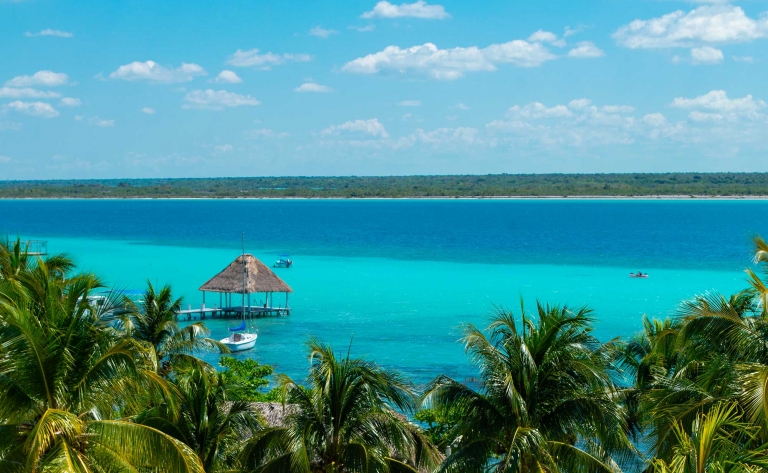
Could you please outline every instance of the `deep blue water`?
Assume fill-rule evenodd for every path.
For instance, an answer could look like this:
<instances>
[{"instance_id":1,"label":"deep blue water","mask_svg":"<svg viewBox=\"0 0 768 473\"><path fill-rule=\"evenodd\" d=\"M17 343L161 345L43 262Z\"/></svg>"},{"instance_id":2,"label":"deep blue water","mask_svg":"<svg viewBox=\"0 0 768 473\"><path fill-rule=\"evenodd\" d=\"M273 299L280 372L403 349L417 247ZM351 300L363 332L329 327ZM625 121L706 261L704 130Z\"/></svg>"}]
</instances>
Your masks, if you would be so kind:
<instances>
[{"instance_id":1,"label":"deep blue water","mask_svg":"<svg viewBox=\"0 0 768 473\"><path fill-rule=\"evenodd\" d=\"M344 349L352 342L353 354L364 355L424 382L443 373L462 379L473 375L459 342L462 323L484 326L495 304L517 310L521 297L529 307L537 300L560 304L588 305L595 309L596 334L603 339L629 335L639 329L642 314L658 317L674 316L678 301L706 291L732 292L745 287L743 269L751 263L750 237L758 232L768 236L768 201L438 200L31 200L0 202L0 234L48 239L51 252L68 252L84 270L97 272L108 284L123 288L141 288L147 279L160 284L170 283L186 304L199 305L202 297L196 289L240 254L241 232L246 234L247 250L269 264L280 253L292 253L297 264L289 270L276 270L293 288L291 317L259 320L257 349L239 356L253 356L295 377L302 378L308 366L303 342L311 335ZM214 337L226 336L228 321L207 321ZM652 274L648 280L630 279L627 272L641 270ZM215 364L215 355L205 357Z\"/></svg>"}]
</instances>

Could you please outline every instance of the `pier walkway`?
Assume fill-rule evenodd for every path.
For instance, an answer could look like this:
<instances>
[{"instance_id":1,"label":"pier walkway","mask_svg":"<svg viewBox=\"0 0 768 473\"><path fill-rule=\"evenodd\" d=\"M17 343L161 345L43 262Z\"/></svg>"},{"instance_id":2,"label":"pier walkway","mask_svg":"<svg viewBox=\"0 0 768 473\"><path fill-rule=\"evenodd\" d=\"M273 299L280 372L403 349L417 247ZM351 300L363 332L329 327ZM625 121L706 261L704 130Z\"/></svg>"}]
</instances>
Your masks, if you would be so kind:
<instances>
[{"instance_id":1,"label":"pier walkway","mask_svg":"<svg viewBox=\"0 0 768 473\"><path fill-rule=\"evenodd\" d=\"M190 305L188 309L179 311L180 320L184 321L203 320L207 318L236 319L241 318L244 309L246 318L256 318L282 316L286 316L291 314L291 309L287 307L252 306L240 307L229 307L219 308L215 306L211 308L203 305L199 308L192 308Z\"/></svg>"}]
</instances>

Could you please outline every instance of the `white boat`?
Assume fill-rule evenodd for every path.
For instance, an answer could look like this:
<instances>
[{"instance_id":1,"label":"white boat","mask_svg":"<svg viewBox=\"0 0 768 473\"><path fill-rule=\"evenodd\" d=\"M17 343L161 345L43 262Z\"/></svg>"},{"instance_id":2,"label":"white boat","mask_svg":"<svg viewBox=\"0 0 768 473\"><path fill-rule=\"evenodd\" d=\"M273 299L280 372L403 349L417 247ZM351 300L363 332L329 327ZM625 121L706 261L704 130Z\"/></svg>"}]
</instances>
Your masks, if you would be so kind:
<instances>
[{"instance_id":1,"label":"white boat","mask_svg":"<svg viewBox=\"0 0 768 473\"><path fill-rule=\"evenodd\" d=\"M229 328L230 336L219 341L233 352L247 350L254 348L258 334L247 331L245 316L246 312L245 300L246 284L244 236L243 233L243 255L242 259L243 265L243 294L242 319L241 324L233 328Z\"/></svg>"},{"instance_id":2,"label":"white boat","mask_svg":"<svg viewBox=\"0 0 768 473\"><path fill-rule=\"evenodd\" d=\"M230 328L230 336L219 341L227 347L233 352L242 351L254 348L257 337L256 333L245 332L246 328L245 320L240 325L234 328Z\"/></svg>"},{"instance_id":3,"label":"white boat","mask_svg":"<svg viewBox=\"0 0 768 473\"><path fill-rule=\"evenodd\" d=\"M281 254L278 258L273 265L273 267L278 268L290 268L294 262L290 259L290 255L286 254Z\"/></svg>"}]
</instances>

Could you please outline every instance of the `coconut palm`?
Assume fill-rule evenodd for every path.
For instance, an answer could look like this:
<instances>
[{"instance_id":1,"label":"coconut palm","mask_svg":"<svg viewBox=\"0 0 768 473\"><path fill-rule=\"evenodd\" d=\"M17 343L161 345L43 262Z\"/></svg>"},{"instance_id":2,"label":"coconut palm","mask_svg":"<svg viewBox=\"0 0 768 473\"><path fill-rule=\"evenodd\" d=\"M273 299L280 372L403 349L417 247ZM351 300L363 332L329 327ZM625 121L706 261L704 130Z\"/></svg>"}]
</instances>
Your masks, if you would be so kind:
<instances>
[{"instance_id":1,"label":"coconut palm","mask_svg":"<svg viewBox=\"0 0 768 473\"><path fill-rule=\"evenodd\" d=\"M510 311L498 310L488 330L488 335L470 324L465 329L464 343L481 376L476 389L442 376L431 383L426 394L426 405L436 410L458 409L461 414L453 450L439 471L473 472L584 471L617 471L619 461L628 459L633 450L628 435L626 413L620 402L620 389L613 383L611 359L615 356L612 344L602 345L591 333L590 310L585 307L574 310L565 307L537 305L537 321L523 309L518 322Z\"/></svg>"},{"instance_id":2,"label":"coconut palm","mask_svg":"<svg viewBox=\"0 0 768 473\"><path fill-rule=\"evenodd\" d=\"M229 471L237 462L237 457L248 438L260 429L259 415L250 403L229 400L226 386L221 375L212 370L204 370L193 368L175 373L173 382L179 397L178 402L160 404L146 411L137 417L137 422L153 427L183 442L192 448L201 460L206 472Z\"/></svg>"},{"instance_id":3,"label":"coconut palm","mask_svg":"<svg viewBox=\"0 0 768 473\"><path fill-rule=\"evenodd\" d=\"M0 242L0 279L10 280L15 279L18 275L35 267L40 257L28 254L28 247L18 239L12 243L10 239L6 239ZM74 265L70 258L62 254L56 254L43 259L50 274L60 277L73 269Z\"/></svg>"},{"instance_id":4,"label":"coconut palm","mask_svg":"<svg viewBox=\"0 0 768 473\"><path fill-rule=\"evenodd\" d=\"M130 303L133 309L128 316L123 318L123 326L127 335L151 346L161 374L167 375L178 363L198 365L202 362L192 355L197 351L217 350L223 353L229 353L227 347L217 341L207 337L211 333L202 322L197 322L181 327L178 322L178 314L182 304L183 298L174 299L170 285L164 285L158 293L151 282L147 280L147 288L144 293L142 302L136 304Z\"/></svg>"},{"instance_id":5,"label":"coconut palm","mask_svg":"<svg viewBox=\"0 0 768 473\"><path fill-rule=\"evenodd\" d=\"M382 472L416 472L437 464L438 454L419 429L408 421L400 412L412 412L414 393L413 386L400 375L359 358L337 357L329 346L312 339L309 343L311 367L305 388L286 376L279 377L279 384L289 409L284 426L266 429L255 436L244 455L244 463L248 471L260 472L329 473Z\"/></svg>"},{"instance_id":6,"label":"coconut palm","mask_svg":"<svg viewBox=\"0 0 768 473\"><path fill-rule=\"evenodd\" d=\"M721 403L714 406L711 410L698 414L689 430L678 423L674 429L675 439L673 453L670 460L654 459L651 464L651 470L656 473L711 473L731 472L756 473L768 471L768 446L749 448L744 446L754 443L758 427L742 421L736 404Z\"/></svg>"},{"instance_id":7,"label":"coconut palm","mask_svg":"<svg viewBox=\"0 0 768 473\"><path fill-rule=\"evenodd\" d=\"M89 301L89 296L102 285L96 277L87 274L61 277L52 274L44 260L38 259L33 268L27 267L13 273L19 284L2 286L0 303L0 471L7 472L175 471L184 472L203 472L202 465L194 452L181 442L155 429L126 420L122 415L141 404L150 385L162 390L162 382L154 373L141 346L131 340L117 338L114 331L108 329L105 315L114 308L110 301L96 308Z\"/></svg>"}]
</instances>

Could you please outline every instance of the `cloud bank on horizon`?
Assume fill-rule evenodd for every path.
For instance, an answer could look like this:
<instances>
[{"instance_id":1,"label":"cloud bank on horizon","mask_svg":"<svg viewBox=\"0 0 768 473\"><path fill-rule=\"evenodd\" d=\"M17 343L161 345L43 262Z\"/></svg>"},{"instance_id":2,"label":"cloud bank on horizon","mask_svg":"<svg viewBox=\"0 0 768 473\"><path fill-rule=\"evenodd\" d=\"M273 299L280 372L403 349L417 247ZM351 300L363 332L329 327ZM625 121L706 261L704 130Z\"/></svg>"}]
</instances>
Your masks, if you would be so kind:
<instances>
[{"instance_id":1,"label":"cloud bank on horizon","mask_svg":"<svg viewBox=\"0 0 768 473\"><path fill-rule=\"evenodd\" d=\"M759 85L766 68L761 46L768 40L768 14L759 3L733 3L726 1L633 2L565 9L574 4L555 0L564 9L532 2L387 1L357 0L326 9L321 5L289 1L267 7L239 1L212 5L204 1L154 3L142 0L129 8L107 1L89 15L56 7L61 0L46 2L0 2L0 33L6 49L0 85L0 179L140 177L169 176L397 174L559 172L767 171L768 94Z\"/></svg>"}]
</instances>

